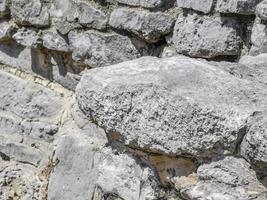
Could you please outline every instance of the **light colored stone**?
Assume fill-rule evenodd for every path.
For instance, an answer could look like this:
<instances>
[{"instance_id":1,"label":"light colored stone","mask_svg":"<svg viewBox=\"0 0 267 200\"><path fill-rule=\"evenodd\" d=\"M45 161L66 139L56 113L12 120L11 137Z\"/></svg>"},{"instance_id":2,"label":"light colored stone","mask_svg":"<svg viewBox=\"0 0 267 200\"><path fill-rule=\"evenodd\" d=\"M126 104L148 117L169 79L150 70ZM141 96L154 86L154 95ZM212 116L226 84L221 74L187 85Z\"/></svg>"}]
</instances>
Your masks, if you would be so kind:
<instances>
[{"instance_id":1,"label":"light colored stone","mask_svg":"<svg viewBox=\"0 0 267 200\"><path fill-rule=\"evenodd\" d=\"M16 27L12 24L8 22L4 21L5 22L0 22L0 40L1 42L6 40L10 40L16 31Z\"/></svg>"},{"instance_id":2,"label":"light colored stone","mask_svg":"<svg viewBox=\"0 0 267 200\"><path fill-rule=\"evenodd\" d=\"M15 199L26 200L30 199L43 200L46 195L46 181L43 181L38 175L38 170L32 166L19 164L12 161L8 161L0 160L0 188L1 200L6 200Z\"/></svg>"},{"instance_id":3,"label":"light colored stone","mask_svg":"<svg viewBox=\"0 0 267 200\"><path fill-rule=\"evenodd\" d=\"M267 20L267 1L265 0L262 1L262 2L257 5L256 10L256 15L263 20Z\"/></svg>"},{"instance_id":4,"label":"light colored stone","mask_svg":"<svg viewBox=\"0 0 267 200\"><path fill-rule=\"evenodd\" d=\"M71 31L68 36L71 48L72 48L73 52L72 56L73 60L83 62L91 67L99 67L106 66L117 63L137 58L141 56L135 47L131 42L131 41L128 37L119 35L115 33L104 33L92 31L89 31L81 33Z\"/></svg>"},{"instance_id":5,"label":"light colored stone","mask_svg":"<svg viewBox=\"0 0 267 200\"><path fill-rule=\"evenodd\" d=\"M151 152L181 155L192 155L196 157L208 157L216 155L234 153L237 145L244 134L247 119L254 111L266 110L267 89L265 85L249 80L236 77L218 66L203 60L196 60L182 57L178 58L174 57L162 59L151 57L144 57L139 59L122 63L105 68L93 69L84 74L76 91L78 103L83 112L105 130L108 134L116 135L116 139L129 146Z\"/></svg>"},{"instance_id":6,"label":"light colored stone","mask_svg":"<svg viewBox=\"0 0 267 200\"><path fill-rule=\"evenodd\" d=\"M51 50L59 51L64 52L68 52L70 51L69 46L65 38L61 35L55 30L50 30L52 31L45 31L43 34L42 41L43 39L43 46L48 49Z\"/></svg>"},{"instance_id":7,"label":"light colored stone","mask_svg":"<svg viewBox=\"0 0 267 200\"><path fill-rule=\"evenodd\" d=\"M40 27L45 27L49 26L50 22L50 19L48 9L44 6L43 5L40 0L11 0L11 13L13 18L17 24L22 25L26 25Z\"/></svg>"},{"instance_id":8,"label":"light colored stone","mask_svg":"<svg viewBox=\"0 0 267 200\"><path fill-rule=\"evenodd\" d=\"M234 13L248 15L253 15L255 11L257 4L261 2L263 0L218 0L217 3L215 10L222 13Z\"/></svg>"},{"instance_id":9,"label":"light colored stone","mask_svg":"<svg viewBox=\"0 0 267 200\"><path fill-rule=\"evenodd\" d=\"M171 32L172 27L174 23L174 21L171 16L168 15L161 12L157 12L153 13L153 12L134 10L135 9L118 8L120 9L115 9L111 14L109 23L112 27L120 30L124 30L135 34L149 42L156 42L160 40L162 36L163 36Z\"/></svg>"},{"instance_id":10,"label":"light colored stone","mask_svg":"<svg viewBox=\"0 0 267 200\"><path fill-rule=\"evenodd\" d=\"M213 18L206 16L202 16L194 14L190 14L185 17L181 15L178 18L174 30L173 41L176 47L177 53L185 54L194 57L213 58L219 56L236 56L240 54L241 46L241 41L236 25L238 24L233 19L221 17L222 18Z\"/></svg>"},{"instance_id":11,"label":"light colored stone","mask_svg":"<svg viewBox=\"0 0 267 200\"><path fill-rule=\"evenodd\" d=\"M119 3L128 5L133 6L140 6L146 8L158 8L166 6L166 4L171 4L175 1L171 0L114 0Z\"/></svg>"},{"instance_id":12,"label":"light colored stone","mask_svg":"<svg viewBox=\"0 0 267 200\"><path fill-rule=\"evenodd\" d=\"M257 166L257 168L265 170L267 166L267 111L265 111L261 113L255 113L253 117L249 120L250 125L248 128L248 132L244 138L243 141L241 145L241 155L243 156L252 163Z\"/></svg>"},{"instance_id":13,"label":"light colored stone","mask_svg":"<svg viewBox=\"0 0 267 200\"><path fill-rule=\"evenodd\" d=\"M67 25L70 23L77 23L85 27L89 28L93 28L101 30L101 29L105 29L107 24L108 20L107 16L100 10L96 8L88 2L81 1L65 0L55 0L51 9L51 15L57 18L63 19L62 20L62 24Z\"/></svg>"},{"instance_id":14,"label":"light colored stone","mask_svg":"<svg viewBox=\"0 0 267 200\"><path fill-rule=\"evenodd\" d=\"M60 111L61 107L61 101L59 96L50 90L39 85L28 82L12 75L10 75L4 72L0 72L0 83L2 86L0 89L0 109L8 111L15 114L20 117L26 119L36 119L49 118L49 120L56 119Z\"/></svg>"},{"instance_id":15,"label":"light colored stone","mask_svg":"<svg viewBox=\"0 0 267 200\"><path fill-rule=\"evenodd\" d=\"M256 19L253 26L251 37L251 41L252 45L249 54L255 56L263 53L267 53L267 38L266 40L267 33L267 29L265 24L261 23L259 19Z\"/></svg>"},{"instance_id":16,"label":"light colored stone","mask_svg":"<svg viewBox=\"0 0 267 200\"><path fill-rule=\"evenodd\" d=\"M15 39L17 43L18 43L23 46L28 47L38 48L38 47L42 46L42 39L40 35L37 30L26 28L21 28L13 35L13 39Z\"/></svg>"},{"instance_id":17,"label":"light colored stone","mask_svg":"<svg viewBox=\"0 0 267 200\"><path fill-rule=\"evenodd\" d=\"M194 185L182 190L182 196L186 199L199 199L203 200L210 199L223 200L227 199L228 200L263 199L267 199L267 190L258 180L255 172L251 168L249 164L242 158L227 157L217 161L211 162L210 164L206 164L199 166L197 174L198 174L199 182Z\"/></svg>"},{"instance_id":18,"label":"light colored stone","mask_svg":"<svg viewBox=\"0 0 267 200\"><path fill-rule=\"evenodd\" d=\"M8 17L8 16L10 13L7 0L0 0L0 19Z\"/></svg>"},{"instance_id":19,"label":"light colored stone","mask_svg":"<svg viewBox=\"0 0 267 200\"><path fill-rule=\"evenodd\" d=\"M193 0L177 0L177 3L178 7L184 8L191 9L198 11L200 11L204 13L208 13L212 11L214 4L214 0L197 0L199 1Z\"/></svg>"}]
</instances>

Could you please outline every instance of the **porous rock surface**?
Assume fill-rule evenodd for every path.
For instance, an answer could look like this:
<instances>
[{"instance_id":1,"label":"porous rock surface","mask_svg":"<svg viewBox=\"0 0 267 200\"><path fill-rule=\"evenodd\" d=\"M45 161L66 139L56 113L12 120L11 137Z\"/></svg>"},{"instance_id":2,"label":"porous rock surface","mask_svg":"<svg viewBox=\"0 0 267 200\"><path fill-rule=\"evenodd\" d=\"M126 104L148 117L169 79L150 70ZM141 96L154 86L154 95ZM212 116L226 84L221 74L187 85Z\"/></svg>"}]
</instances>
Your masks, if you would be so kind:
<instances>
[{"instance_id":1,"label":"porous rock surface","mask_svg":"<svg viewBox=\"0 0 267 200\"><path fill-rule=\"evenodd\" d=\"M267 0L80 0L0 0L0 200L184 200L267 200L267 195L267 13Z\"/></svg>"}]
</instances>

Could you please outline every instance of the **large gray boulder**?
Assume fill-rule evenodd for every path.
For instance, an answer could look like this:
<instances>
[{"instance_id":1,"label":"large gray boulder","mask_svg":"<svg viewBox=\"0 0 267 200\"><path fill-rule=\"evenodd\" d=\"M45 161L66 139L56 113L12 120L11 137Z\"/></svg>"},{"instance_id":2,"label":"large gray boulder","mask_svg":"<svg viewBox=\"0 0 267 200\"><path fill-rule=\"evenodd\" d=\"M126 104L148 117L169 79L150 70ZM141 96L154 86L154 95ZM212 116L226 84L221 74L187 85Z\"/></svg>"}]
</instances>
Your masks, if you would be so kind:
<instances>
[{"instance_id":1,"label":"large gray boulder","mask_svg":"<svg viewBox=\"0 0 267 200\"><path fill-rule=\"evenodd\" d=\"M65 26L69 23L75 24L79 24L85 27L89 28L102 29L106 28L106 27L108 20L107 16L100 10L96 8L92 5L90 3L81 1L65 0L55 0L53 3L51 10L51 14L53 17L60 18Z\"/></svg>"},{"instance_id":2,"label":"large gray boulder","mask_svg":"<svg viewBox=\"0 0 267 200\"><path fill-rule=\"evenodd\" d=\"M177 20L175 25L173 37L173 41L176 47L177 52L180 53L195 57L213 58L219 56L234 56L239 55L240 51L241 40L236 26L237 24L235 20L226 17L222 17L212 18L208 16L202 16L194 14L190 14L186 16L180 15Z\"/></svg>"},{"instance_id":3,"label":"large gray boulder","mask_svg":"<svg viewBox=\"0 0 267 200\"><path fill-rule=\"evenodd\" d=\"M117 29L122 30L128 31L135 34L149 42L155 42L160 41L161 37L171 32L174 23L174 19L169 15L165 14L161 12L153 12L131 9L124 8L120 8L114 10L111 14L109 24L112 27Z\"/></svg>"},{"instance_id":4,"label":"large gray boulder","mask_svg":"<svg viewBox=\"0 0 267 200\"><path fill-rule=\"evenodd\" d=\"M265 170L266 172L267 164L267 111L257 113L250 119L249 124L250 124L248 132L244 138L242 143L241 146L241 155L243 156L258 168L264 170L262 171L266 174Z\"/></svg>"},{"instance_id":5,"label":"large gray boulder","mask_svg":"<svg viewBox=\"0 0 267 200\"><path fill-rule=\"evenodd\" d=\"M208 199L225 200L238 200L259 199L263 200L267 198L267 190L258 180L255 172L251 168L249 164L242 158L227 157L217 161L211 162L210 164L206 164L202 165L198 168L197 174L199 179L198 183L194 185L182 190L182 196L186 199L197 199L204 200Z\"/></svg>"},{"instance_id":6,"label":"large gray boulder","mask_svg":"<svg viewBox=\"0 0 267 200\"><path fill-rule=\"evenodd\" d=\"M93 31L88 31L81 33L71 31L68 35L70 45L73 52L72 56L73 60L77 61L81 61L88 65L92 67L100 67L117 63L137 58L141 56L129 38L115 33L104 33Z\"/></svg>"},{"instance_id":7,"label":"large gray boulder","mask_svg":"<svg viewBox=\"0 0 267 200\"><path fill-rule=\"evenodd\" d=\"M208 13L212 11L214 4L215 3L214 0L201 0L197 1L193 0L177 0L177 3L178 7L184 8L191 9L198 11L200 11L204 13Z\"/></svg>"},{"instance_id":8,"label":"large gray boulder","mask_svg":"<svg viewBox=\"0 0 267 200\"><path fill-rule=\"evenodd\" d=\"M223 13L234 13L248 15L253 15L255 11L257 4L261 2L263 0L218 0L216 6L216 11Z\"/></svg>"},{"instance_id":9,"label":"large gray boulder","mask_svg":"<svg viewBox=\"0 0 267 200\"><path fill-rule=\"evenodd\" d=\"M78 103L83 112L100 126L104 128L108 134L115 135L118 140L131 147L140 148L146 151L180 155L191 155L201 157L209 157L214 155L234 153L237 145L245 132L246 121L254 112L266 109L267 90L266 85L237 77L211 63L201 60L196 60L183 57L176 57L161 59L149 57L139 59L104 68L89 70L82 78L76 92Z\"/></svg>"},{"instance_id":10,"label":"large gray boulder","mask_svg":"<svg viewBox=\"0 0 267 200\"><path fill-rule=\"evenodd\" d=\"M11 13L13 18L16 23L20 25L24 25L40 27L45 27L49 26L50 22L50 18L48 10L48 8L43 5L40 0L11 0Z\"/></svg>"}]
</instances>

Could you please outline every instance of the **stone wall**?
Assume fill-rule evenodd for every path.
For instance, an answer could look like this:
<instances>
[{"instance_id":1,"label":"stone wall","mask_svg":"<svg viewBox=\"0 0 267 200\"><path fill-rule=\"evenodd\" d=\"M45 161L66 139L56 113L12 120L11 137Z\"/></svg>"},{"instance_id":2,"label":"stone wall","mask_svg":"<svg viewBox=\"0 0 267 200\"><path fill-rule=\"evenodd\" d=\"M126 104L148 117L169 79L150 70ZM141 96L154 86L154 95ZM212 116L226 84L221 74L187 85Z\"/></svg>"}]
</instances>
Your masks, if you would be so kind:
<instances>
[{"instance_id":1,"label":"stone wall","mask_svg":"<svg viewBox=\"0 0 267 200\"><path fill-rule=\"evenodd\" d=\"M196 200L232 200L267 199L267 54L267 1L263 0L0 0L0 200L20 199L55 200Z\"/></svg>"}]
</instances>

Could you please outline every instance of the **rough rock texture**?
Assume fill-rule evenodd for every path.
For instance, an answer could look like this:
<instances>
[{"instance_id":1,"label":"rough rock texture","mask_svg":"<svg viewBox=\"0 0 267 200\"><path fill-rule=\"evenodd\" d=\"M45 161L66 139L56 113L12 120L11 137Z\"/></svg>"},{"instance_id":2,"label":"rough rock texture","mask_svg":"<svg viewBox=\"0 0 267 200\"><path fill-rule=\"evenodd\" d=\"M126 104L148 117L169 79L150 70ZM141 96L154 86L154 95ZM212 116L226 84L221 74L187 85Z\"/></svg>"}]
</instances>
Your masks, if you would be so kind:
<instances>
[{"instance_id":1,"label":"rough rock texture","mask_svg":"<svg viewBox=\"0 0 267 200\"><path fill-rule=\"evenodd\" d=\"M0 25L0 41L9 40L11 39L13 35L16 31L16 27L14 25L7 22L1 22Z\"/></svg>"},{"instance_id":2,"label":"rough rock texture","mask_svg":"<svg viewBox=\"0 0 267 200\"><path fill-rule=\"evenodd\" d=\"M180 15L176 22L174 29L173 41L175 45L177 52L188 55L194 57L198 57L213 58L219 56L232 56L239 55L240 51L241 40L236 26L236 22L229 18L212 18L204 16L204 17L195 14L191 14L186 17Z\"/></svg>"},{"instance_id":3,"label":"rough rock texture","mask_svg":"<svg viewBox=\"0 0 267 200\"><path fill-rule=\"evenodd\" d=\"M119 3L128 5L133 6L140 6L146 8L158 8L166 6L166 4L171 4L175 1L173 0L114 0L117 1Z\"/></svg>"},{"instance_id":4,"label":"rough rock texture","mask_svg":"<svg viewBox=\"0 0 267 200\"><path fill-rule=\"evenodd\" d=\"M167 154L190 155L206 157L218 154L234 153L236 145L244 133L247 118L255 111L265 109L267 95L266 86L238 78L204 61L196 61L186 58L168 58L159 60L155 58L147 57L120 64L107 68L91 70L84 75L77 90L77 96L80 107L89 117L110 134L117 134L120 141L130 146L150 151L160 151Z\"/></svg>"},{"instance_id":5,"label":"rough rock texture","mask_svg":"<svg viewBox=\"0 0 267 200\"><path fill-rule=\"evenodd\" d=\"M204 13L208 13L212 11L214 4L214 0L201 0L197 1L193 0L177 0L177 2L178 6L183 8L192 9L198 11L200 11Z\"/></svg>"},{"instance_id":6,"label":"rough rock texture","mask_svg":"<svg viewBox=\"0 0 267 200\"><path fill-rule=\"evenodd\" d=\"M256 15L259 17L263 20L267 20L267 1L263 0L265 1L263 1L259 4L257 5L256 10Z\"/></svg>"},{"instance_id":7,"label":"rough rock texture","mask_svg":"<svg viewBox=\"0 0 267 200\"><path fill-rule=\"evenodd\" d=\"M108 19L105 14L96 8L94 7L89 3L80 1L66 0L55 0L53 3L51 11L51 15L61 20L65 27L66 25L67 27L68 23L78 24L88 28L102 29L106 28L107 23ZM61 31L60 28L59 31Z\"/></svg>"},{"instance_id":8,"label":"rough rock texture","mask_svg":"<svg viewBox=\"0 0 267 200\"><path fill-rule=\"evenodd\" d=\"M199 179L198 183L193 186L183 189L182 196L186 199L216 199L220 200L227 199L231 200L238 199L267 199L267 190L257 179L255 172L251 170L250 166L244 159L240 159L232 157L226 157L224 159L200 166L198 169L197 174Z\"/></svg>"},{"instance_id":9,"label":"rough rock texture","mask_svg":"<svg viewBox=\"0 0 267 200\"><path fill-rule=\"evenodd\" d=\"M11 13L13 18L17 24L21 25L25 25L41 27L45 27L49 25L50 21L48 9L44 6L40 0L12 0Z\"/></svg>"},{"instance_id":10,"label":"rough rock texture","mask_svg":"<svg viewBox=\"0 0 267 200\"><path fill-rule=\"evenodd\" d=\"M263 0L217 0L216 9L218 12L225 13L236 13L240 14L249 15L254 14L257 4L261 2Z\"/></svg>"},{"instance_id":11,"label":"rough rock texture","mask_svg":"<svg viewBox=\"0 0 267 200\"><path fill-rule=\"evenodd\" d=\"M161 37L163 35L170 33L174 21L171 17L171 16L164 14L160 12L152 13L145 11L140 11L129 9L124 9L120 8L122 9L117 9L112 12L109 23L111 27L121 30L125 30L133 33L144 39L149 42L157 42Z\"/></svg>"},{"instance_id":12,"label":"rough rock texture","mask_svg":"<svg viewBox=\"0 0 267 200\"><path fill-rule=\"evenodd\" d=\"M244 139L241 146L241 155L248 159L251 163L256 165L260 168L265 168L267 165L267 133L266 135L267 127L267 111L262 112L253 114L255 115L251 120L251 125L249 128L249 130Z\"/></svg>"},{"instance_id":13,"label":"rough rock texture","mask_svg":"<svg viewBox=\"0 0 267 200\"><path fill-rule=\"evenodd\" d=\"M137 50L131 42L129 38L119 35L115 33L110 33L106 34L98 32L89 31L84 33L70 32L68 35L70 45L73 51L72 58L76 61L83 61L87 64L92 67L101 67L107 65L113 64L132 59L136 58L140 56L139 52Z\"/></svg>"},{"instance_id":14,"label":"rough rock texture","mask_svg":"<svg viewBox=\"0 0 267 200\"><path fill-rule=\"evenodd\" d=\"M0 0L0 200L165 200L267 200L267 55L267 29L266 0Z\"/></svg>"}]
</instances>

